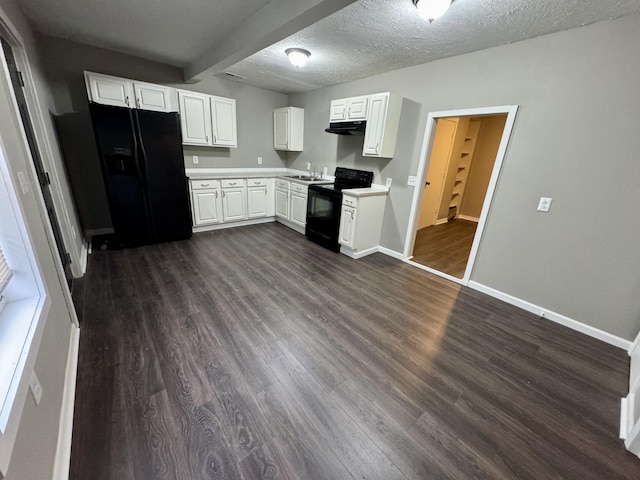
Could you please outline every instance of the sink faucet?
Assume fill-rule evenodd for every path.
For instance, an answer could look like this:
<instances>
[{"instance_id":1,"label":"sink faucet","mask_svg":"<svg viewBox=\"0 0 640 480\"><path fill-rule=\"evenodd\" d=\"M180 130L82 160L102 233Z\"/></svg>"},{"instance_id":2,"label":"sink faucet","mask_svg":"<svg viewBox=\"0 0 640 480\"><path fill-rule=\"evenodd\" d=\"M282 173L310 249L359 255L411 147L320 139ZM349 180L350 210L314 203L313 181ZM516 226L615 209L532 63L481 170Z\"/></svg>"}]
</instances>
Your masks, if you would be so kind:
<instances>
[{"instance_id":1,"label":"sink faucet","mask_svg":"<svg viewBox=\"0 0 640 480\"><path fill-rule=\"evenodd\" d=\"M310 162L306 162L305 165L305 167L306 169L307 167L309 176L313 178L319 178L319 177L316 172L316 168L314 163Z\"/></svg>"}]
</instances>

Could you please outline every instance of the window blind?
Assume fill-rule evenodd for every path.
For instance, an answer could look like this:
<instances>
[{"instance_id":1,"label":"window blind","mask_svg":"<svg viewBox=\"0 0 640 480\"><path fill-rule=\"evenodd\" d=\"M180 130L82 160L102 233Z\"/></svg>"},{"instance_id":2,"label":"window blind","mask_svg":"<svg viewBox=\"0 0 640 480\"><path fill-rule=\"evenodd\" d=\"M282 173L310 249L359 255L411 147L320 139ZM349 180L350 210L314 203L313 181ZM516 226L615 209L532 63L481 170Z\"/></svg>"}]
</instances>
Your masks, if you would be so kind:
<instances>
[{"instance_id":1,"label":"window blind","mask_svg":"<svg viewBox=\"0 0 640 480\"><path fill-rule=\"evenodd\" d=\"M11 277L12 273L9 267L2 251L0 246L0 295L7 285Z\"/></svg>"}]
</instances>

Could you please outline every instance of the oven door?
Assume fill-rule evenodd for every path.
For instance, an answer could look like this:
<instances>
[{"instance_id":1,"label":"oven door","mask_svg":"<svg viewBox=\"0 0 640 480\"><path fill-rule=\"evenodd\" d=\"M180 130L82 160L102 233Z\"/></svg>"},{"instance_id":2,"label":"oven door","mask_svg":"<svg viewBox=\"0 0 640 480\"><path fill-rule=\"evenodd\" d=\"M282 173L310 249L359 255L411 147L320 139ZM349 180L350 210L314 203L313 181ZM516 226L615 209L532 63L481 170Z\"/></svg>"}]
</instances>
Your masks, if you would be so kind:
<instances>
[{"instance_id":1,"label":"oven door","mask_svg":"<svg viewBox=\"0 0 640 480\"><path fill-rule=\"evenodd\" d=\"M305 233L308 238L314 242L336 252L340 251L339 238L340 214L341 212L342 192L320 188L314 189L312 185L308 191L308 195L306 225Z\"/></svg>"}]
</instances>

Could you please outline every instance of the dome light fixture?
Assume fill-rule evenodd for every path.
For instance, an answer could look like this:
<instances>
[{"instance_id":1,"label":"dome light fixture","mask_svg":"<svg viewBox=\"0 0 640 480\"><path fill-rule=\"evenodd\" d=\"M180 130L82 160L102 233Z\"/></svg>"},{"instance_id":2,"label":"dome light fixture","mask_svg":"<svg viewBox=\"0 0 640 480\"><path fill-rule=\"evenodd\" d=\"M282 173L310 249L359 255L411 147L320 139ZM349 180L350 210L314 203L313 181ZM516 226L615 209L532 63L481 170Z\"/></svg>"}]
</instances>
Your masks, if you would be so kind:
<instances>
[{"instance_id":1,"label":"dome light fixture","mask_svg":"<svg viewBox=\"0 0 640 480\"><path fill-rule=\"evenodd\" d=\"M304 49L300 48L290 48L285 50L286 55L287 55L289 60L292 64L298 68L304 66L307 62L310 56L310 52Z\"/></svg>"},{"instance_id":2,"label":"dome light fixture","mask_svg":"<svg viewBox=\"0 0 640 480\"><path fill-rule=\"evenodd\" d=\"M412 0L418 11L419 16L430 23L444 15L454 0Z\"/></svg>"}]
</instances>

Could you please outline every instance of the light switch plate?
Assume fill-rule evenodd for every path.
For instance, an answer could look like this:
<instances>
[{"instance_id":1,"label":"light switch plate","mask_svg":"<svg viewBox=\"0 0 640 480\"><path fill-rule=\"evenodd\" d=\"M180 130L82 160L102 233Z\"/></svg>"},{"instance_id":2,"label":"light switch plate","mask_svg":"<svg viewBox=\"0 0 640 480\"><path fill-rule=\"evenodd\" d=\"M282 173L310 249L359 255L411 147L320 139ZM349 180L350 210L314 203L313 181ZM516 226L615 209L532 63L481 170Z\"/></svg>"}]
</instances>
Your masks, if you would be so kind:
<instances>
[{"instance_id":1,"label":"light switch plate","mask_svg":"<svg viewBox=\"0 0 640 480\"><path fill-rule=\"evenodd\" d=\"M27 194L29 191L29 183L25 176L24 172L20 171L17 174L18 178L23 194Z\"/></svg>"},{"instance_id":2,"label":"light switch plate","mask_svg":"<svg viewBox=\"0 0 640 480\"><path fill-rule=\"evenodd\" d=\"M32 371L31 377L29 383L31 391L35 401L36 405L40 404L43 392L43 390L35 371Z\"/></svg>"},{"instance_id":3,"label":"light switch plate","mask_svg":"<svg viewBox=\"0 0 640 480\"><path fill-rule=\"evenodd\" d=\"M197 156L193 156L192 158L193 164L198 164L199 162L199 157Z\"/></svg>"},{"instance_id":4,"label":"light switch plate","mask_svg":"<svg viewBox=\"0 0 640 480\"><path fill-rule=\"evenodd\" d=\"M263 157L259 156L258 158L257 156L257 162L260 166L263 162Z\"/></svg>"},{"instance_id":5,"label":"light switch plate","mask_svg":"<svg viewBox=\"0 0 640 480\"><path fill-rule=\"evenodd\" d=\"M386 178L386 184L385 184L387 188L390 188L392 183L392 178Z\"/></svg>"},{"instance_id":6,"label":"light switch plate","mask_svg":"<svg viewBox=\"0 0 640 480\"><path fill-rule=\"evenodd\" d=\"M409 176L408 179L407 185L410 186L415 186L417 183L417 177L415 176Z\"/></svg>"},{"instance_id":7,"label":"light switch plate","mask_svg":"<svg viewBox=\"0 0 640 480\"><path fill-rule=\"evenodd\" d=\"M541 197L538 205L537 210L541 212L549 212L550 206L552 202L552 198L546 197Z\"/></svg>"}]
</instances>

